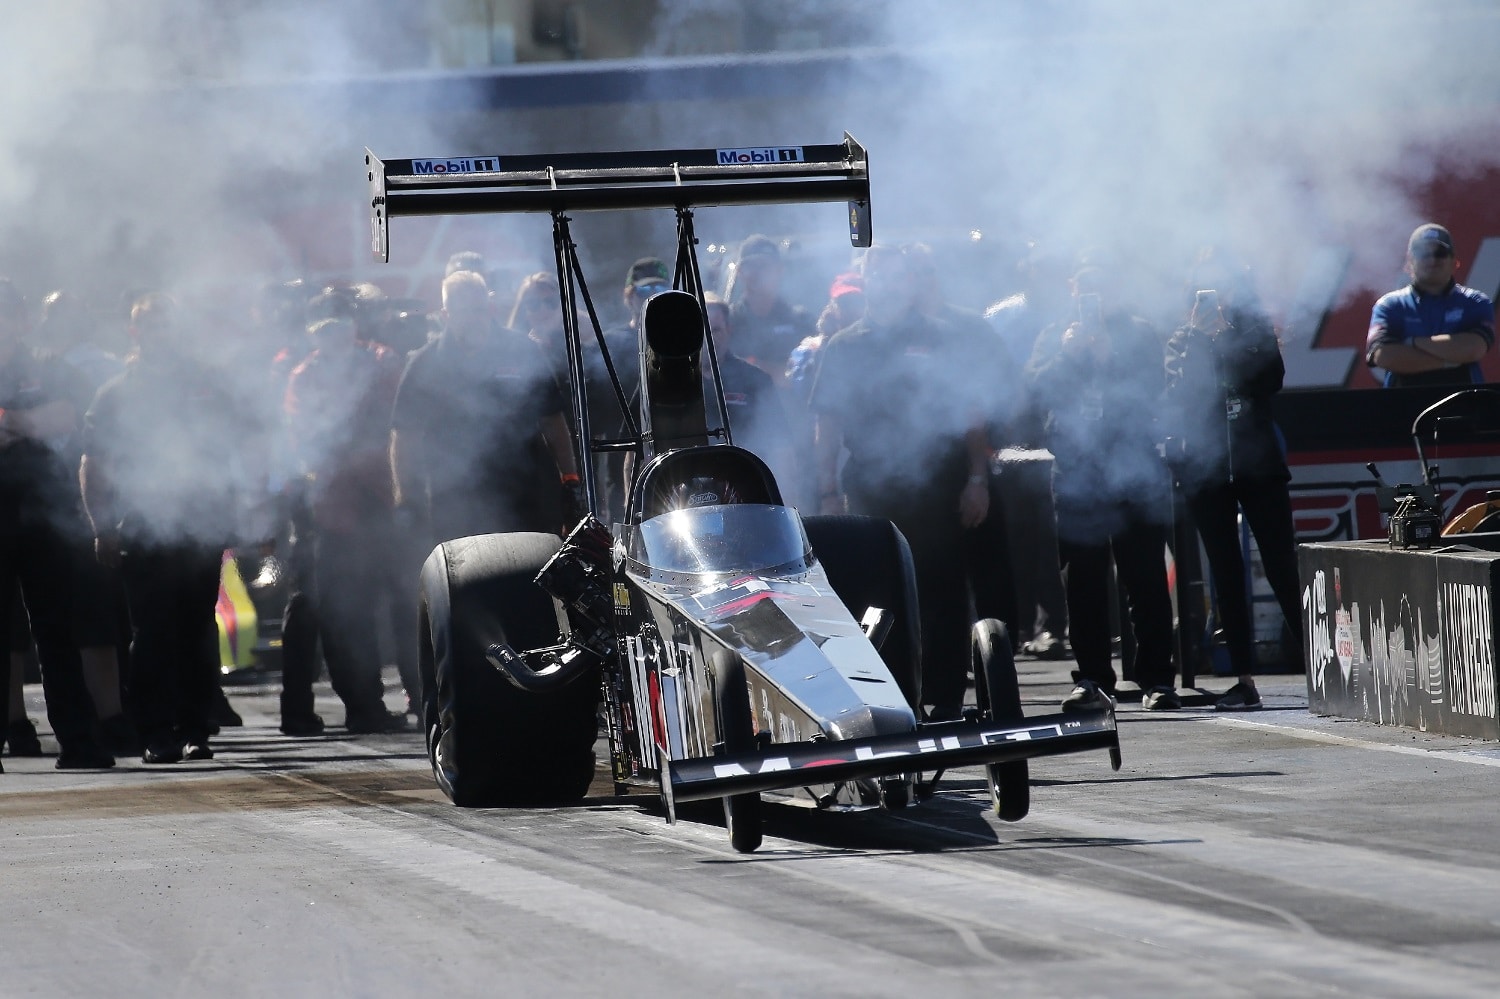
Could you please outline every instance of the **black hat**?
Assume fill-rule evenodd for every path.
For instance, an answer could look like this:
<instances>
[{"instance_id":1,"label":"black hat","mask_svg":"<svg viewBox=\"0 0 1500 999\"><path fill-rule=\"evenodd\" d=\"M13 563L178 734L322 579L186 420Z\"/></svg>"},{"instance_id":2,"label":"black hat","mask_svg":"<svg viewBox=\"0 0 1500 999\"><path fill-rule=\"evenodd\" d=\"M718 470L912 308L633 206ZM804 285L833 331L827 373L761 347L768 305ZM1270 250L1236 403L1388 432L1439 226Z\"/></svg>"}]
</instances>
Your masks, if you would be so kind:
<instances>
[{"instance_id":1,"label":"black hat","mask_svg":"<svg viewBox=\"0 0 1500 999\"><path fill-rule=\"evenodd\" d=\"M1425 248L1435 245L1445 247L1451 254L1454 250L1454 245L1450 232L1443 226L1433 223L1427 223L1418 227L1412 234L1409 240L1408 251L1415 256L1419 248Z\"/></svg>"},{"instance_id":2,"label":"black hat","mask_svg":"<svg viewBox=\"0 0 1500 999\"><path fill-rule=\"evenodd\" d=\"M666 264L660 258L652 257L644 257L639 259L632 264L627 274L626 288L635 288L643 285L664 284L670 284L671 277Z\"/></svg>"}]
</instances>

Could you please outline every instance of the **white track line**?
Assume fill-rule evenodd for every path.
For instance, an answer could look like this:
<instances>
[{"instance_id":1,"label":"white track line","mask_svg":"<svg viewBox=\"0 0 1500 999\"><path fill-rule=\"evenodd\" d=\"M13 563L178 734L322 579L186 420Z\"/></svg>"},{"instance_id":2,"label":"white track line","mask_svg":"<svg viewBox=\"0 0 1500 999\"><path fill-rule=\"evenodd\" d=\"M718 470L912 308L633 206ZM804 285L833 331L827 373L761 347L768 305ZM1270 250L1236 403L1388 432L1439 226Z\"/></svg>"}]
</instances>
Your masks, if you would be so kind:
<instances>
[{"instance_id":1,"label":"white track line","mask_svg":"<svg viewBox=\"0 0 1500 999\"><path fill-rule=\"evenodd\" d=\"M1393 745L1312 730L1296 726L1254 721L1242 718L1218 716L1204 719L1212 723L1279 733L1307 741L1324 743L1425 758L1438 758L1448 761L1500 768L1500 748L1471 751L1430 749Z\"/></svg>"}]
</instances>

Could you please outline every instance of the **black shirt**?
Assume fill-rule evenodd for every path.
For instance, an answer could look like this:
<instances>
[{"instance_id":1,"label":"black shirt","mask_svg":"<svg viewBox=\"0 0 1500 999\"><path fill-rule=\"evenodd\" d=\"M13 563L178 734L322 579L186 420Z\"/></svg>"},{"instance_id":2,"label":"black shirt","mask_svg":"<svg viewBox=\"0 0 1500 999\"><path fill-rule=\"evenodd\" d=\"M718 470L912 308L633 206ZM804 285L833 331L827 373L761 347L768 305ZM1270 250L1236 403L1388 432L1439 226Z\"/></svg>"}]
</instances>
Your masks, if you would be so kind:
<instances>
[{"instance_id":1,"label":"black shirt","mask_svg":"<svg viewBox=\"0 0 1500 999\"><path fill-rule=\"evenodd\" d=\"M1187 488L1238 476L1290 480L1271 411L1271 399L1283 386L1285 367L1270 318L1260 313L1234 310L1228 312L1229 327L1215 335L1190 326L1178 330L1168 343L1166 367L1168 378L1168 427L1181 446L1167 451Z\"/></svg>"},{"instance_id":2,"label":"black shirt","mask_svg":"<svg viewBox=\"0 0 1500 999\"><path fill-rule=\"evenodd\" d=\"M981 343L962 331L911 312L895 325L878 325L865 318L831 337L821 350L810 401L812 411L838 419L850 457L843 476L851 493L887 488L914 491L933 489L958 495L968 469L964 438L980 412L994 358L984 356Z\"/></svg>"},{"instance_id":3,"label":"black shirt","mask_svg":"<svg viewBox=\"0 0 1500 999\"><path fill-rule=\"evenodd\" d=\"M1109 505L1125 498L1149 506L1163 502L1167 478L1157 446L1162 435L1158 423L1166 380L1162 362L1164 343L1148 322L1124 313L1109 313L1105 318L1110 347L1105 357L1097 359L1088 348L1070 352L1062 344L1066 323L1056 323L1039 334L1027 372L1038 408L1045 414L1045 442L1054 455L1054 497L1059 504Z\"/></svg>"},{"instance_id":4,"label":"black shirt","mask_svg":"<svg viewBox=\"0 0 1500 999\"><path fill-rule=\"evenodd\" d=\"M220 545L231 542L238 523L237 498L254 484L240 480L251 468L239 459L259 441L259 428L246 406L237 402L222 374L179 357L132 360L124 372L101 387L85 418L83 450L91 462L99 461L111 485L120 527L127 537L156 544L188 540Z\"/></svg>"},{"instance_id":5,"label":"black shirt","mask_svg":"<svg viewBox=\"0 0 1500 999\"><path fill-rule=\"evenodd\" d=\"M726 352L718 355L718 362L726 409L735 444L754 452L768 462L777 448L787 446L789 442L789 427L778 389L770 375L739 357ZM705 401L707 409L707 428L713 432L721 425L711 383L705 385Z\"/></svg>"},{"instance_id":6,"label":"black shirt","mask_svg":"<svg viewBox=\"0 0 1500 999\"><path fill-rule=\"evenodd\" d=\"M0 499L4 504L8 520L23 512L31 515L55 512L64 515L76 513L78 492L75 468L70 470L62 459L59 448L65 441L50 442L28 437L10 437L0 433ZM10 360L0 366L0 409L22 413L61 400L71 402L80 416L89 401L88 386L67 364L19 345Z\"/></svg>"},{"instance_id":7,"label":"black shirt","mask_svg":"<svg viewBox=\"0 0 1500 999\"><path fill-rule=\"evenodd\" d=\"M791 353L805 337L813 333L815 324L802 309L791 305L778 298L769 312L763 316L756 315L743 300L730 306L730 325L733 333L736 352L743 358L765 371L784 372Z\"/></svg>"},{"instance_id":8,"label":"black shirt","mask_svg":"<svg viewBox=\"0 0 1500 999\"><path fill-rule=\"evenodd\" d=\"M535 495L542 470L532 443L543 418L564 411L563 397L545 353L523 333L500 328L479 343L459 346L445 335L410 354L395 396L391 425L403 438L405 447L419 448L422 479L434 521L459 522L474 532L515 529L514 504Z\"/></svg>"}]
</instances>

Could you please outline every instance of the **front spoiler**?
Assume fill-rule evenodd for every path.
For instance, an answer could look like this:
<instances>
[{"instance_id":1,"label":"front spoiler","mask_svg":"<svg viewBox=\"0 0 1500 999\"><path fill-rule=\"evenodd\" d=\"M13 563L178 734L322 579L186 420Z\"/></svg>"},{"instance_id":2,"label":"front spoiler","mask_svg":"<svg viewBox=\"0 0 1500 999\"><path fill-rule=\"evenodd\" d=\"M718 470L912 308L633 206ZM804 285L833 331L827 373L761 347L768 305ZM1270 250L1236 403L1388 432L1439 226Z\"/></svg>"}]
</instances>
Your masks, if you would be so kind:
<instances>
[{"instance_id":1,"label":"front spoiler","mask_svg":"<svg viewBox=\"0 0 1500 999\"><path fill-rule=\"evenodd\" d=\"M854 779L927 772L1108 748L1113 769L1120 768L1118 732L1112 708L1096 711L1048 715L1008 724L961 721L923 725L913 732L855 740L807 742L772 747L769 752L675 760L669 763L669 780L663 782L663 795L670 809L674 803L848 781Z\"/></svg>"}]
</instances>

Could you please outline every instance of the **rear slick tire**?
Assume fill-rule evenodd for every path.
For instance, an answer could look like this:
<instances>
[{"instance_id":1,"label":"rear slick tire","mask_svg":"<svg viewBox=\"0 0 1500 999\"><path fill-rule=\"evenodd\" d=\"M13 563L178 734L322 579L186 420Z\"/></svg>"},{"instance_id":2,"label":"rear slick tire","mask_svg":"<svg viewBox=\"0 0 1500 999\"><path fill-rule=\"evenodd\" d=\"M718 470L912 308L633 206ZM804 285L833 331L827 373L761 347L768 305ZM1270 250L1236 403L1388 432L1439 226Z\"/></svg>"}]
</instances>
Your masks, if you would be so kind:
<instances>
[{"instance_id":1,"label":"rear slick tire","mask_svg":"<svg viewBox=\"0 0 1500 999\"><path fill-rule=\"evenodd\" d=\"M489 644L503 641L520 650L554 644L562 624L553 600L534 583L536 574L561 545L556 535L518 533L470 537L442 543L430 555L421 573L419 662L423 684L423 722L429 757L439 789L461 808L572 802L585 796L594 776L599 686L597 673L545 694L528 693L512 685L484 657Z\"/></svg>"},{"instance_id":2,"label":"rear slick tire","mask_svg":"<svg viewBox=\"0 0 1500 999\"><path fill-rule=\"evenodd\" d=\"M979 710L985 720L1000 724L1024 722L1017 672L1008 631L1003 623L995 619L986 619L975 623L972 632L972 662ZM1015 822L1025 818L1029 811L1029 764L1025 759L986 765L987 777L996 816L1004 821Z\"/></svg>"}]
</instances>

